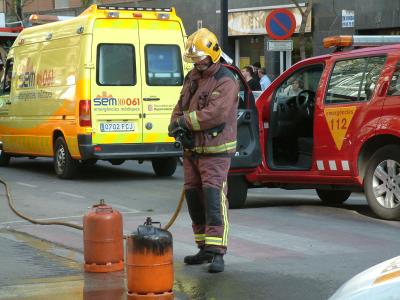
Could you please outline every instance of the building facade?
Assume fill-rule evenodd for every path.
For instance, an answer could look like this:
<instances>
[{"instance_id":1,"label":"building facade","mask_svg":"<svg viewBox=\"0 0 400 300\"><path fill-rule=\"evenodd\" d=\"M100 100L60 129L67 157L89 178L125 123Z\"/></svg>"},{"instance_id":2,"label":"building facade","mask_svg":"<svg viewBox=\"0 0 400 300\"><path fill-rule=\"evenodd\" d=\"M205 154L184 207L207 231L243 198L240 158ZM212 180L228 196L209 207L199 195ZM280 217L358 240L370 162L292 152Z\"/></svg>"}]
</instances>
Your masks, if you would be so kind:
<instances>
[{"instance_id":1,"label":"building facade","mask_svg":"<svg viewBox=\"0 0 400 300\"><path fill-rule=\"evenodd\" d=\"M400 0L355 0L351 1L345 0L314 0L311 13L306 28L306 50L308 56L326 53L332 51L323 48L322 43L323 38L330 35L349 34L400 34ZM228 17L229 39L228 53L235 57L236 64L243 66L258 61L267 68L268 73L275 75L279 74L279 63L280 59L279 52L268 52L265 45L269 39L265 29L265 18L273 9L281 7L287 8L295 14L297 23L301 22L301 17L291 0L229 0L229 13ZM191 33L201 27L206 27L213 31L220 37L220 21L221 17L220 10L220 0L197 1L193 0L140 0L132 1L105 0L97 2L126 6L163 7L175 6L178 15L182 18L187 34ZM65 15L78 15L83 9L81 0L26 0L22 11L27 16L33 13ZM298 48L298 33L295 33L292 38L294 42L294 50L292 54L292 62L300 60ZM299 0L301 6L306 5ZM0 1L6 4L8 0Z\"/></svg>"}]
</instances>

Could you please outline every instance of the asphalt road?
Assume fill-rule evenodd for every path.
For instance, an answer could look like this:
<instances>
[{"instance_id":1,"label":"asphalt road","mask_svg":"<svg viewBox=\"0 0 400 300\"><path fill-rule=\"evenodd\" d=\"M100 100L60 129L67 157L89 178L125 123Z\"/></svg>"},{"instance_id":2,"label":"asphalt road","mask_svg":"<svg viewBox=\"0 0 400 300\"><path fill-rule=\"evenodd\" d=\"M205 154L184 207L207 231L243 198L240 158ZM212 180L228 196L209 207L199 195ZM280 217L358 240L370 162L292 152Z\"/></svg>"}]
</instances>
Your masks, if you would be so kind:
<instances>
[{"instance_id":1,"label":"asphalt road","mask_svg":"<svg viewBox=\"0 0 400 300\"><path fill-rule=\"evenodd\" d=\"M226 257L226 271L221 274L208 274L205 266L185 266L182 262L184 255L196 252L191 233L189 216L185 207L171 230L174 237L175 290L177 299L327 299L343 283L359 272L377 263L398 255L400 251L399 222L383 221L373 217L362 194L355 194L341 207L323 207L314 191L309 190L289 191L277 189L258 189L249 191L248 201L244 209L230 211L230 238L229 251ZM51 159L15 159L9 168L0 168L0 177L9 183L15 203L20 210L36 218L50 220L54 218L79 224L88 207L102 199L122 212L124 219L124 231L128 233L136 229L148 216L165 223L175 209L181 190L183 177L180 166L173 177L162 179L155 176L149 163L127 162L120 166L115 166L102 162L81 172L77 180L60 180L54 175ZM74 229L54 226L41 226L29 224L15 216L7 207L4 190L0 190L0 299L52 299L56 295L58 299L125 299L124 274L120 272L108 275L83 274L82 269L82 233Z\"/></svg>"}]
</instances>

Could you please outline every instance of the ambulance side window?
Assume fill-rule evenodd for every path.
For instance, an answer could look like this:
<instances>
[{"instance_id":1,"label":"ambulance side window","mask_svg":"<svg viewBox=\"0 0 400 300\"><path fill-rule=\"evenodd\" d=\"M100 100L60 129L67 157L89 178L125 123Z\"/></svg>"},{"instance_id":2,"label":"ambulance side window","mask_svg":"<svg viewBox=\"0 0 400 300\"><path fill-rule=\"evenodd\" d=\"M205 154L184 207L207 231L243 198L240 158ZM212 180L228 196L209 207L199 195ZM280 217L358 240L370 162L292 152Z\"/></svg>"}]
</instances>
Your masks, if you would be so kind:
<instances>
[{"instance_id":1,"label":"ambulance side window","mask_svg":"<svg viewBox=\"0 0 400 300\"><path fill-rule=\"evenodd\" d=\"M325 103L345 103L357 101L367 101L371 99L375 89L377 81L385 63L386 57L370 57L366 58L359 58L340 61L336 62L330 78L329 85L325 100Z\"/></svg>"},{"instance_id":2,"label":"ambulance side window","mask_svg":"<svg viewBox=\"0 0 400 300\"><path fill-rule=\"evenodd\" d=\"M135 50L132 44L99 44L97 50L97 84L101 86L132 86L136 84L136 79Z\"/></svg>"},{"instance_id":3,"label":"ambulance side window","mask_svg":"<svg viewBox=\"0 0 400 300\"><path fill-rule=\"evenodd\" d=\"M183 84L183 76L182 59L181 52L179 46L175 45L145 45L146 61L146 81L147 85L152 86L179 86Z\"/></svg>"},{"instance_id":4,"label":"ambulance side window","mask_svg":"<svg viewBox=\"0 0 400 300\"><path fill-rule=\"evenodd\" d=\"M7 61L4 75L4 79L2 85L2 94L10 94L11 89L13 66L13 60L11 59Z\"/></svg>"},{"instance_id":5,"label":"ambulance side window","mask_svg":"<svg viewBox=\"0 0 400 300\"><path fill-rule=\"evenodd\" d=\"M389 88L387 94L389 96L399 96L400 94L400 61L399 61L396 66L395 69L394 73L393 73Z\"/></svg>"}]
</instances>

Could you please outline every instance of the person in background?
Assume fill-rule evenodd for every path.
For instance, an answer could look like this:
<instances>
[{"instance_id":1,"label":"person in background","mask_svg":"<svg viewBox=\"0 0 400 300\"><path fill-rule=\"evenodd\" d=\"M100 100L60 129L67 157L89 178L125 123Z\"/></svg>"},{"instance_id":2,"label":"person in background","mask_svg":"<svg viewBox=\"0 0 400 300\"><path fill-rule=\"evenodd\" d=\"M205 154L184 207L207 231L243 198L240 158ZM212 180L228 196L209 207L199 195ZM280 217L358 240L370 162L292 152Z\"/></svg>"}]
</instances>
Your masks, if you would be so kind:
<instances>
[{"instance_id":1,"label":"person in background","mask_svg":"<svg viewBox=\"0 0 400 300\"><path fill-rule=\"evenodd\" d=\"M256 80L254 78L253 68L251 66L247 66L243 68L241 72L247 82L249 86L252 91L260 91L261 89L260 83Z\"/></svg>"},{"instance_id":2,"label":"person in background","mask_svg":"<svg viewBox=\"0 0 400 300\"><path fill-rule=\"evenodd\" d=\"M271 73L270 73L266 75L268 76L268 77L271 81L271 82L275 80L277 77L275 74Z\"/></svg>"},{"instance_id":3,"label":"person in background","mask_svg":"<svg viewBox=\"0 0 400 300\"><path fill-rule=\"evenodd\" d=\"M260 79L258 75L258 71L261 67L261 66L260 62L256 62L254 63L253 63L251 67L253 68L254 77L259 83Z\"/></svg>"},{"instance_id":4,"label":"person in background","mask_svg":"<svg viewBox=\"0 0 400 300\"><path fill-rule=\"evenodd\" d=\"M260 82L261 90L264 91L271 83L271 82L270 78L266 75L266 71L265 68L261 68L259 69L258 70L258 77L260 78Z\"/></svg>"},{"instance_id":5,"label":"person in background","mask_svg":"<svg viewBox=\"0 0 400 300\"><path fill-rule=\"evenodd\" d=\"M302 91L304 86L303 81L299 79L295 79L284 91L287 96L296 96Z\"/></svg>"}]
</instances>

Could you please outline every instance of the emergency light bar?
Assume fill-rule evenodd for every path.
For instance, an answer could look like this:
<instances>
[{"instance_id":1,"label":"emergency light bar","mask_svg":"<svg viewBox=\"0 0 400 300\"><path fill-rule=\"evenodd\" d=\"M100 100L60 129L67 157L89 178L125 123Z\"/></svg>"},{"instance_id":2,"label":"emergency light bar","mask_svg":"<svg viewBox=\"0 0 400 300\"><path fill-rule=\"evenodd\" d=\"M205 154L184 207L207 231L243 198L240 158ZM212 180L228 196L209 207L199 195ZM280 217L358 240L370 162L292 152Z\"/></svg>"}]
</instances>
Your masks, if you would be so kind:
<instances>
[{"instance_id":1,"label":"emergency light bar","mask_svg":"<svg viewBox=\"0 0 400 300\"><path fill-rule=\"evenodd\" d=\"M96 7L100 10L119 10L138 11L146 11L165 12L172 12L172 8L155 8L137 7L129 7L111 6L103 5L99 5Z\"/></svg>"},{"instance_id":2,"label":"emergency light bar","mask_svg":"<svg viewBox=\"0 0 400 300\"><path fill-rule=\"evenodd\" d=\"M324 48L337 47L349 47L351 46L358 47L379 46L393 44L400 44L400 36L392 35L380 35L376 36L362 35L343 35L339 36L334 36L328 37L323 39L323 44Z\"/></svg>"},{"instance_id":3,"label":"emergency light bar","mask_svg":"<svg viewBox=\"0 0 400 300\"><path fill-rule=\"evenodd\" d=\"M52 22L62 21L71 19L74 18L70 16L66 16L48 15L40 15L34 14L29 17L29 22L36 25L49 23Z\"/></svg>"}]
</instances>

